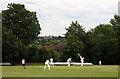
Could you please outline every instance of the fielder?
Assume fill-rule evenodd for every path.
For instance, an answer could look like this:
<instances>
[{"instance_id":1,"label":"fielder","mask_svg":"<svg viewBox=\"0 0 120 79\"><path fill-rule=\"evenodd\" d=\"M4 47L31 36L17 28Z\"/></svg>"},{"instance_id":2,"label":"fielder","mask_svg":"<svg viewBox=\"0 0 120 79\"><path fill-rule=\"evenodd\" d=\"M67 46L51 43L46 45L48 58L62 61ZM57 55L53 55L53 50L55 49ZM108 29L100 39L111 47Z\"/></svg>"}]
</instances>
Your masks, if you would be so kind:
<instances>
[{"instance_id":1,"label":"fielder","mask_svg":"<svg viewBox=\"0 0 120 79\"><path fill-rule=\"evenodd\" d=\"M101 59L99 62L99 65L101 65Z\"/></svg>"},{"instance_id":2,"label":"fielder","mask_svg":"<svg viewBox=\"0 0 120 79\"><path fill-rule=\"evenodd\" d=\"M49 59L47 59L45 63L44 71L46 68L46 64L48 67L50 71L50 67L49 62L50 64Z\"/></svg>"},{"instance_id":3,"label":"fielder","mask_svg":"<svg viewBox=\"0 0 120 79\"><path fill-rule=\"evenodd\" d=\"M80 57L81 61L81 67L83 67L84 60L84 56L83 58L78 52L78 56Z\"/></svg>"},{"instance_id":4,"label":"fielder","mask_svg":"<svg viewBox=\"0 0 120 79\"><path fill-rule=\"evenodd\" d=\"M71 59L70 57L67 61L68 65L68 69L70 67Z\"/></svg>"},{"instance_id":5,"label":"fielder","mask_svg":"<svg viewBox=\"0 0 120 79\"><path fill-rule=\"evenodd\" d=\"M26 60L22 59L22 67L23 65L25 70L26 69L25 65L25 61Z\"/></svg>"},{"instance_id":6,"label":"fielder","mask_svg":"<svg viewBox=\"0 0 120 79\"><path fill-rule=\"evenodd\" d=\"M53 62L53 58L51 58L50 61L50 66L54 66Z\"/></svg>"}]
</instances>

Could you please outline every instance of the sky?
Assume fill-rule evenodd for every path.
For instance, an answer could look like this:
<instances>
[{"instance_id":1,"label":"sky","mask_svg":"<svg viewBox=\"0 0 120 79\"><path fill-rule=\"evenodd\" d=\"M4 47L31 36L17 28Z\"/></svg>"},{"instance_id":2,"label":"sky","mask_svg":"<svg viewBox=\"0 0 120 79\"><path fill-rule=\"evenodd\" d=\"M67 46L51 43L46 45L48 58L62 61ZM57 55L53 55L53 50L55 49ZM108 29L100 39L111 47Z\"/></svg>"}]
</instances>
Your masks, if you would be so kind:
<instances>
[{"instance_id":1,"label":"sky","mask_svg":"<svg viewBox=\"0 0 120 79\"><path fill-rule=\"evenodd\" d=\"M41 29L42 29L41 32L40 36L46 36L50 35L57 36L63 36L66 32L65 28L68 28L72 22L73 21L78 21L78 22L85 30L86 31L90 30L91 28L95 28L97 25L102 24L106 24L110 23L110 20L115 17L113 16L116 14L118 14L118 1L120 0L4 0L0 1L0 11L8 9L7 8L8 3L15 3L24 4L26 9L30 11L35 11L37 13L37 17L39 21Z\"/></svg>"}]
</instances>

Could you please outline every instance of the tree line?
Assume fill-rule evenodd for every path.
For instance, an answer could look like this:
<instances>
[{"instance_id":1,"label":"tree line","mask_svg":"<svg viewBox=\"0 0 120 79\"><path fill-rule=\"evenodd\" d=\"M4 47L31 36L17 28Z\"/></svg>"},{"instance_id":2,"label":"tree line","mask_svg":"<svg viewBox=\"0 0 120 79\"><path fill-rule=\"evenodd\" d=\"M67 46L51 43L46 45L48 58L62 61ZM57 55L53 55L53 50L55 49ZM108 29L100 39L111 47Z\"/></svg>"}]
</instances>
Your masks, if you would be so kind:
<instances>
[{"instance_id":1,"label":"tree line","mask_svg":"<svg viewBox=\"0 0 120 79\"><path fill-rule=\"evenodd\" d=\"M114 19L112 19L110 20L110 24L101 24L90 30L86 32L85 31L81 25L76 21L71 23L69 27L67 28L66 29L67 32L63 35L65 36L64 38L65 48L60 51L56 51L50 48L48 49L43 48L39 48L38 44L34 43L33 45L33 42L37 40L39 33L40 35L41 28L38 19L36 15L36 12L32 12L26 9L24 5L25 4L20 4L10 3L12 4L8 4L7 9L2 11L2 56L3 62L9 62L14 64L17 63L21 63L22 58L25 58L27 62L35 62L44 63L47 58L53 57L55 61L66 61L70 56L72 59L72 61L80 61L80 60L77 54L79 53L83 56L85 57L85 62L91 62L94 64L98 64L98 61L101 60L103 64L118 64L119 61L120 63L119 56L119 51L120 41L119 43L120 35L120 18L118 15L114 15ZM52 43L53 43L53 41L49 42Z\"/></svg>"},{"instance_id":2,"label":"tree line","mask_svg":"<svg viewBox=\"0 0 120 79\"><path fill-rule=\"evenodd\" d=\"M83 56L85 57L85 61L88 62L92 62L94 64L98 64L98 61L102 60L102 64L118 64L119 62L119 54L118 39L119 35L118 37L118 31L120 31L120 30L117 29L120 28L118 25L118 24L120 21L120 19L118 15L115 15L113 20L112 18L110 22L112 24L101 24L96 27L95 28L90 30L87 32L85 32L85 31L81 25L76 21L77 22L72 22L72 23L69 28L66 29L67 31L66 35L65 33L66 42L66 46L63 52L63 59L65 59L69 57L73 58L73 60L78 61L79 61L79 59L77 55L77 53L79 53Z\"/></svg>"}]
</instances>

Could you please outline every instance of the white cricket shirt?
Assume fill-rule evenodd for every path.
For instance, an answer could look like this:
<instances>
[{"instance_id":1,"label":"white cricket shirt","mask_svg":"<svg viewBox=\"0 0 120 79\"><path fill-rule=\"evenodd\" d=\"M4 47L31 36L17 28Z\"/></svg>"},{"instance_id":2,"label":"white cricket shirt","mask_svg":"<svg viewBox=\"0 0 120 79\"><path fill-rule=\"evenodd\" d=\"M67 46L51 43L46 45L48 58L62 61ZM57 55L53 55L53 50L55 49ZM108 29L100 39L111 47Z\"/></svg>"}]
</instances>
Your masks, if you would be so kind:
<instances>
[{"instance_id":1,"label":"white cricket shirt","mask_svg":"<svg viewBox=\"0 0 120 79\"><path fill-rule=\"evenodd\" d=\"M45 64L49 64L49 60L46 60Z\"/></svg>"},{"instance_id":2,"label":"white cricket shirt","mask_svg":"<svg viewBox=\"0 0 120 79\"><path fill-rule=\"evenodd\" d=\"M22 63L23 64L25 64L25 60L23 58Z\"/></svg>"},{"instance_id":3,"label":"white cricket shirt","mask_svg":"<svg viewBox=\"0 0 120 79\"><path fill-rule=\"evenodd\" d=\"M52 57L50 60L51 64L53 61Z\"/></svg>"}]
</instances>

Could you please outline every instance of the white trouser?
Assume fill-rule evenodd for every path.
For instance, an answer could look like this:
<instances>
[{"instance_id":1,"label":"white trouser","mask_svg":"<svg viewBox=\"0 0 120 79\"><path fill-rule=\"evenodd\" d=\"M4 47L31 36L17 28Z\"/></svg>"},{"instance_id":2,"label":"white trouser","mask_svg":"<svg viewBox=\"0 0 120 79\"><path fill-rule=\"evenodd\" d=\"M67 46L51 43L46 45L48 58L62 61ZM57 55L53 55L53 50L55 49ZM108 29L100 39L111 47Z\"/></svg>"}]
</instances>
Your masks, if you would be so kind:
<instances>
[{"instance_id":1,"label":"white trouser","mask_svg":"<svg viewBox=\"0 0 120 79\"><path fill-rule=\"evenodd\" d=\"M70 63L68 63L68 69L70 67Z\"/></svg>"},{"instance_id":2,"label":"white trouser","mask_svg":"<svg viewBox=\"0 0 120 79\"><path fill-rule=\"evenodd\" d=\"M54 66L53 61L52 63L51 61L50 66Z\"/></svg>"},{"instance_id":3,"label":"white trouser","mask_svg":"<svg viewBox=\"0 0 120 79\"><path fill-rule=\"evenodd\" d=\"M85 62L81 61L81 67L83 67L83 63Z\"/></svg>"},{"instance_id":4,"label":"white trouser","mask_svg":"<svg viewBox=\"0 0 120 79\"><path fill-rule=\"evenodd\" d=\"M47 64L45 64L44 71L46 69L46 65L47 65L49 69L50 71L50 66L51 65Z\"/></svg>"}]
</instances>

